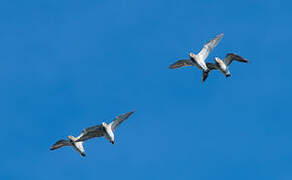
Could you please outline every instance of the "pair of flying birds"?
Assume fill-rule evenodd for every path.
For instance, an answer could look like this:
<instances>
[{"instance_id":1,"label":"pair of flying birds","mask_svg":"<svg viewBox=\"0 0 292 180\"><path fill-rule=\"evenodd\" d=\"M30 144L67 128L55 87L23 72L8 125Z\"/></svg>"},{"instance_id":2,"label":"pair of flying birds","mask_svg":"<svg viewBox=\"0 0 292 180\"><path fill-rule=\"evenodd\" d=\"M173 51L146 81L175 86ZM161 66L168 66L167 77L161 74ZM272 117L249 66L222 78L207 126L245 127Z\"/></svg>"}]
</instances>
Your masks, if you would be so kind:
<instances>
[{"instance_id":1,"label":"pair of flying birds","mask_svg":"<svg viewBox=\"0 0 292 180\"><path fill-rule=\"evenodd\" d=\"M214 47L218 45L218 44L221 40L225 34L221 34L216 37L205 44L204 46L198 54L195 54L191 52L189 55L189 59L178 60L178 61L168 67L171 69L174 69L183 67L188 66L195 66L199 68L199 69L203 71L202 79L203 83L207 78L211 70L220 70L226 77L230 77L231 75L229 68L228 68L230 64L231 64L233 60L245 63L246 63L250 62L248 60L240 56L233 53L228 53L225 58L224 60L219 59L221 58L215 57L215 63L211 63L207 62L207 64L205 61L210 53Z\"/></svg>"},{"instance_id":2,"label":"pair of flying birds","mask_svg":"<svg viewBox=\"0 0 292 180\"><path fill-rule=\"evenodd\" d=\"M223 36L222 33L215 38L205 44L202 50L197 55L193 53L189 54L190 59L180 60L169 66L170 69L180 68L186 66L195 66L203 71L203 75L202 80L205 81L209 74L211 70L220 70L226 77L230 77L231 75L228 67L234 59L235 60L241 62L247 63L249 61L235 54L231 53L227 54L224 60L222 60L215 56L215 63L205 63L205 61L208 56L213 48L219 43ZM136 111L132 111L118 116L110 123L108 124L104 122L100 125L94 126L84 129L78 137L68 136L68 140L63 139L58 141L52 146L51 146L50 150L54 150L66 146L71 146L83 156L85 156L85 151L83 146L83 142L96 137L104 137L109 140L113 145L115 141L114 132L119 125L133 114Z\"/></svg>"},{"instance_id":3,"label":"pair of flying birds","mask_svg":"<svg viewBox=\"0 0 292 180\"><path fill-rule=\"evenodd\" d=\"M68 136L68 140L64 140L64 139L58 141L53 145L51 146L50 150L54 150L65 146L71 146L77 151L84 157L85 155L85 151L83 146L83 142L96 137L104 137L110 141L113 145L115 143L115 139L114 132L119 125L124 121L130 117L135 111L133 111L118 116L110 123L108 124L104 122L103 122L99 125L94 126L84 129L78 137L71 136Z\"/></svg>"}]
</instances>

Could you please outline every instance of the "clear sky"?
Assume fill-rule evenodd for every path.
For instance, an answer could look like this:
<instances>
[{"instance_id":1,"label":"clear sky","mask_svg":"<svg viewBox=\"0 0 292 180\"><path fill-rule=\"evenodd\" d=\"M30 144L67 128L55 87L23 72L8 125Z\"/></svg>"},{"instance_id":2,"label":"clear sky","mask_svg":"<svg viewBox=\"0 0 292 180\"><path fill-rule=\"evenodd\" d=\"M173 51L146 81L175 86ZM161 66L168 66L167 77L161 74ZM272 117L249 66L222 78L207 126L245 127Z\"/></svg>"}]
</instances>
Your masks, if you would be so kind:
<instances>
[{"instance_id":1,"label":"clear sky","mask_svg":"<svg viewBox=\"0 0 292 180\"><path fill-rule=\"evenodd\" d=\"M162 0L139 1L135 0L94 0L88 1L66 0L22 1L0 1L0 83L1 151L0 174L1 179L14 180L24 179L35 180L92 179L147 180L151 179L217 180L292 180L292 121L291 116L292 84L291 75L292 1L258 0L232 1L224 0L186 0L182 1ZM201 84L201 73L197 68L191 67L174 70L167 69L169 65L179 59L188 57L189 52L197 53L206 42L222 32L226 35L206 60L212 62L215 55L222 58L229 52L237 53L253 62L249 64L233 63L230 68L233 77L227 79L218 72L212 72L205 83ZM67 147L54 151L49 151L49 147L56 141L69 135L77 136L84 128L103 122L110 122L115 116L136 109L135 114L119 127L116 132L116 144L112 145L104 138L90 140L84 144L87 156L83 158L71 148Z\"/></svg>"}]
</instances>

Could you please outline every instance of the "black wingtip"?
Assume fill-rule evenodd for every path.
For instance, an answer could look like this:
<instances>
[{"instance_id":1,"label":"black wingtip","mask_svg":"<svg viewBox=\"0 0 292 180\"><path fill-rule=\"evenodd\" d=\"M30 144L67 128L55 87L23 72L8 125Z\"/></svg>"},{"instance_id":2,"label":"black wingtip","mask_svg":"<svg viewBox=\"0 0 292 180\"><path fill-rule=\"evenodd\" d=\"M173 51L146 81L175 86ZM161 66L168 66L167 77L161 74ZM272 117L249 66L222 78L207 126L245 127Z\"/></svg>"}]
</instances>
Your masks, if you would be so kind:
<instances>
[{"instance_id":1,"label":"black wingtip","mask_svg":"<svg viewBox=\"0 0 292 180\"><path fill-rule=\"evenodd\" d=\"M134 111L131 111L127 113L125 113L129 115L129 116L136 112L136 110L132 110Z\"/></svg>"},{"instance_id":2,"label":"black wingtip","mask_svg":"<svg viewBox=\"0 0 292 180\"><path fill-rule=\"evenodd\" d=\"M175 69L177 67L173 64L171 65L170 66L169 64L168 69Z\"/></svg>"}]
</instances>

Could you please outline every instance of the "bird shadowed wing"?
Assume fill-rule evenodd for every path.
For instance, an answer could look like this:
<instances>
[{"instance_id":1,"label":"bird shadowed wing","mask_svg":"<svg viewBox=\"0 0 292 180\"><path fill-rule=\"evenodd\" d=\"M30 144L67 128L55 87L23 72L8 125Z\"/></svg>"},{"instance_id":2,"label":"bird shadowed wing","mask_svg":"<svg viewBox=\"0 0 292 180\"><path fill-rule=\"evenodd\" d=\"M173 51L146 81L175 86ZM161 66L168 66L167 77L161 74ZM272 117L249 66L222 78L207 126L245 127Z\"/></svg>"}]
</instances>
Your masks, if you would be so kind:
<instances>
[{"instance_id":1,"label":"bird shadowed wing","mask_svg":"<svg viewBox=\"0 0 292 180\"><path fill-rule=\"evenodd\" d=\"M232 62L234 60L241 62L247 63L250 62L246 59L236 54L232 53L228 53L225 58L224 61L224 62L228 67Z\"/></svg>"},{"instance_id":2,"label":"bird shadowed wing","mask_svg":"<svg viewBox=\"0 0 292 180\"><path fill-rule=\"evenodd\" d=\"M60 148L64 146L71 146L70 142L66 140L62 140L64 139L58 141L50 147L50 150L54 150Z\"/></svg>"},{"instance_id":3,"label":"bird shadowed wing","mask_svg":"<svg viewBox=\"0 0 292 180\"><path fill-rule=\"evenodd\" d=\"M206 63L207 66L209 70L211 70L218 69L218 68L215 64L211 63L207 62L209 63Z\"/></svg>"},{"instance_id":4,"label":"bird shadowed wing","mask_svg":"<svg viewBox=\"0 0 292 180\"><path fill-rule=\"evenodd\" d=\"M105 135L105 133L102 125L96 125L98 126L94 126L84 129L82 132L77 138L76 142L83 141L85 141L92 138L97 137L101 137Z\"/></svg>"},{"instance_id":5,"label":"bird shadowed wing","mask_svg":"<svg viewBox=\"0 0 292 180\"><path fill-rule=\"evenodd\" d=\"M184 59L186 60L179 60L169 66L169 69L174 69L183 67L188 66L193 66L193 64L191 60L188 60Z\"/></svg>"}]
</instances>

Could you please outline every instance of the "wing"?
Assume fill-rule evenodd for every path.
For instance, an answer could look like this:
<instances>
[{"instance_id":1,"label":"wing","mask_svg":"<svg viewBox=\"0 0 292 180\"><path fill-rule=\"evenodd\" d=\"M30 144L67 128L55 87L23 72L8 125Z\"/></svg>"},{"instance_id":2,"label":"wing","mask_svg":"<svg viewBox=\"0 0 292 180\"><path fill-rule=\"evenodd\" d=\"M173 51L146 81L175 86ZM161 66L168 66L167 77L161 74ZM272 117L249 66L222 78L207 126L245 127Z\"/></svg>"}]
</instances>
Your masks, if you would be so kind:
<instances>
[{"instance_id":1,"label":"wing","mask_svg":"<svg viewBox=\"0 0 292 180\"><path fill-rule=\"evenodd\" d=\"M210 63L206 63L207 66L209 70L213 70L216 69L217 71L218 67L215 65L217 64Z\"/></svg>"},{"instance_id":2,"label":"wing","mask_svg":"<svg viewBox=\"0 0 292 180\"><path fill-rule=\"evenodd\" d=\"M131 111L133 112L129 112L118 116L109 124L111 128L113 131L124 121L132 115L135 111Z\"/></svg>"},{"instance_id":3,"label":"wing","mask_svg":"<svg viewBox=\"0 0 292 180\"><path fill-rule=\"evenodd\" d=\"M57 141L55 144L50 147L50 150L54 150L60 148L64 146L70 146L72 145L68 142L70 141L62 140L64 139Z\"/></svg>"},{"instance_id":4,"label":"wing","mask_svg":"<svg viewBox=\"0 0 292 180\"><path fill-rule=\"evenodd\" d=\"M228 53L225 58L224 61L224 62L228 67L232 62L234 60L241 62L247 63L250 62L246 59L236 54L230 53Z\"/></svg>"},{"instance_id":5,"label":"wing","mask_svg":"<svg viewBox=\"0 0 292 180\"><path fill-rule=\"evenodd\" d=\"M102 125L96 125L98 126L93 126L83 130L82 132L77 138L76 142L85 141L92 138L97 137L101 137L105 135L105 133Z\"/></svg>"},{"instance_id":6,"label":"wing","mask_svg":"<svg viewBox=\"0 0 292 180\"><path fill-rule=\"evenodd\" d=\"M198 55L201 60L205 61L205 60L208 56L214 47L217 46L217 45L220 41L224 35L223 33L219 35L205 44L201 51L200 51Z\"/></svg>"},{"instance_id":7,"label":"wing","mask_svg":"<svg viewBox=\"0 0 292 180\"><path fill-rule=\"evenodd\" d=\"M193 64L191 60L179 60L168 67L170 68L168 69L174 69L183 67L188 66L193 66Z\"/></svg>"}]
</instances>

